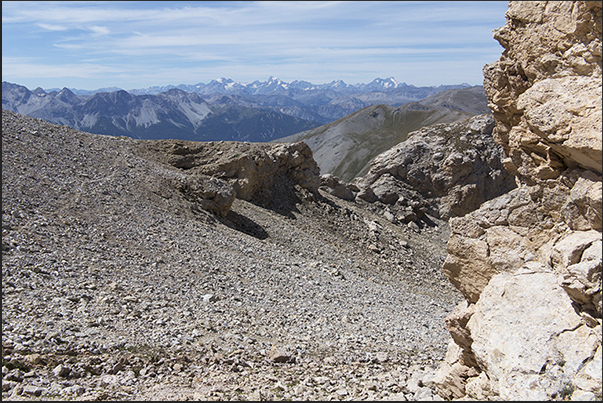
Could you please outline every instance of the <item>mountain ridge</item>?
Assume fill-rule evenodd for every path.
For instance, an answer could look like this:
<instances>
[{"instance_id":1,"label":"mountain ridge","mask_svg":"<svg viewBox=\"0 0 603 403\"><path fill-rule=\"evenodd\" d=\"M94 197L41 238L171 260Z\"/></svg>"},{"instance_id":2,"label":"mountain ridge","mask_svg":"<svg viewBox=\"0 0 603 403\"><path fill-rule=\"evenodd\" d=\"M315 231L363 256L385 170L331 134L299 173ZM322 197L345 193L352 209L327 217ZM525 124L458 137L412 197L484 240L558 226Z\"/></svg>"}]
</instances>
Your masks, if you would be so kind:
<instances>
[{"instance_id":1,"label":"mountain ridge","mask_svg":"<svg viewBox=\"0 0 603 403\"><path fill-rule=\"evenodd\" d=\"M331 174L346 182L366 173L373 158L407 139L408 134L423 127L441 123L450 123L476 115L490 112L483 87L470 87L461 89L452 89L435 94L421 101L409 103L396 107L385 105L368 106L333 122L279 139L272 142L291 142L304 141L310 146L323 174Z\"/></svg>"},{"instance_id":2,"label":"mountain ridge","mask_svg":"<svg viewBox=\"0 0 603 403\"><path fill-rule=\"evenodd\" d=\"M38 88L33 92L20 85L2 82L3 109L97 134L113 135L144 139L172 138L185 140L206 141L226 140L249 141L266 141L317 126L316 122L281 113L277 111L236 102L206 102L198 93L188 93L179 89L171 89L156 95L135 95L124 90L98 93L87 96L79 96L66 88L48 93Z\"/></svg>"},{"instance_id":3,"label":"mountain ridge","mask_svg":"<svg viewBox=\"0 0 603 403\"><path fill-rule=\"evenodd\" d=\"M423 86L418 86L410 85L404 82L398 82L394 77L382 78L376 78L369 83L348 84L341 80L334 80L329 83L316 84L303 80L296 80L289 82L283 81L271 75L266 81L254 80L256 81L246 83L242 82L237 82L229 78L223 77L211 80L207 83L185 84L158 86L152 86L144 88L128 89L117 87L105 87L92 90L77 89L69 87L68 89L78 95L92 95L99 92L113 92L121 90L125 90L136 95L147 94L155 94L166 91L173 88L181 89L187 92L198 92L209 93L216 90L219 92L230 92L240 89L246 89L250 91L265 91L269 88L276 88L280 87L284 89L290 88L294 89L303 90L329 89L336 90L347 89L351 91L359 91L402 88L417 89L426 88L445 89L470 87L470 84L464 83L453 85ZM59 91L63 88L42 89L46 92Z\"/></svg>"},{"instance_id":4,"label":"mountain ridge","mask_svg":"<svg viewBox=\"0 0 603 403\"><path fill-rule=\"evenodd\" d=\"M329 84L316 86L308 82L298 81L286 83L272 76L267 82L256 81L245 86L228 79L214 80L202 88L178 88L170 86L157 88L158 93L135 93L122 90L81 95L68 88L46 92L41 87L32 91L17 84L3 82L3 108L15 112L98 134L123 135L134 138L149 139L169 138L199 141L232 140L239 141L269 141L284 137L334 121L368 106L380 104L401 105L431 96L441 92L472 88L484 91L481 87L448 86L432 87L414 87L392 79L377 79L367 85L351 86L340 80Z\"/></svg>"}]
</instances>

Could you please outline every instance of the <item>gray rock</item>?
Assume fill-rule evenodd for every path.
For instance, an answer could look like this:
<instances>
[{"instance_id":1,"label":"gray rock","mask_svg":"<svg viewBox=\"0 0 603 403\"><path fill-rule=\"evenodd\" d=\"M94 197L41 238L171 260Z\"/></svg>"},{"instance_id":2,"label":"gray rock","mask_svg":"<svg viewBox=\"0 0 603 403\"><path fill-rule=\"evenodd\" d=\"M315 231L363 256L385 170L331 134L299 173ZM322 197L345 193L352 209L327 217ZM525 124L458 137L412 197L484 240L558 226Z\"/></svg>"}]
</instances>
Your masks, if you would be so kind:
<instances>
[{"instance_id":1,"label":"gray rock","mask_svg":"<svg viewBox=\"0 0 603 403\"><path fill-rule=\"evenodd\" d=\"M71 372L71 368L68 367L61 364L58 364L53 370L53 374L57 377L68 377Z\"/></svg>"},{"instance_id":2,"label":"gray rock","mask_svg":"<svg viewBox=\"0 0 603 403\"><path fill-rule=\"evenodd\" d=\"M444 219L463 215L477 208L484 202L500 195L516 187L513 177L503 168L502 161L503 155L502 148L494 142L492 135L493 119L491 115L484 114L462 120L454 123L429 126L409 134L408 139L375 157L371 162L369 171L364 176L355 178L354 183L360 190L357 196L370 203L377 201L393 206L399 198L405 200L400 206L415 204L413 208L418 220L427 212L436 217Z\"/></svg>"},{"instance_id":3,"label":"gray rock","mask_svg":"<svg viewBox=\"0 0 603 403\"><path fill-rule=\"evenodd\" d=\"M21 393L22 395L41 396L44 392L46 389L44 388L32 385L24 385Z\"/></svg>"}]
</instances>

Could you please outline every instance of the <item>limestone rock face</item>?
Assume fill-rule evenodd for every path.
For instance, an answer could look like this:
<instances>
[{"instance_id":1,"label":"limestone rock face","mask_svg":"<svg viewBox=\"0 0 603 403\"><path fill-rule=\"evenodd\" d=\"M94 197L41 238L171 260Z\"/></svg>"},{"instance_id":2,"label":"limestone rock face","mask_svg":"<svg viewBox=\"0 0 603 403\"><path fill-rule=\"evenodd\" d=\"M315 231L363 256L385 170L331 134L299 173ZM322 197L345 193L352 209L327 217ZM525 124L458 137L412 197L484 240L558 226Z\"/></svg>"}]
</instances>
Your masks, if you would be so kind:
<instances>
[{"instance_id":1,"label":"limestone rock face","mask_svg":"<svg viewBox=\"0 0 603 403\"><path fill-rule=\"evenodd\" d=\"M514 179L504 168L501 161L503 156L501 147L493 141L492 132L494 121L490 114L484 114L453 123L428 126L409 134L408 139L389 150L377 156L371 163L369 171L365 176L356 179L353 183L358 189L356 197L371 203L378 202L389 206L395 216L401 216L403 221L420 219L425 213L446 220L451 217L460 216L478 208L483 202L505 193L516 186Z\"/></svg>"},{"instance_id":2,"label":"limestone rock face","mask_svg":"<svg viewBox=\"0 0 603 403\"><path fill-rule=\"evenodd\" d=\"M267 206L287 204L287 199L295 186L313 193L317 191L321 183L318 167L309 148L304 142L294 143L197 142L176 140L159 140L140 147L140 152L151 158L157 159L183 170L187 177L180 187L188 196L202 200L201 207L225 216L235 197Z\"/></svg>"},{"instance_id":3,"label":"limestone rock face","mask_svg":"<svg viewBox=\"0 0 603 403\"><path fill-rule=\"evenodd\" d=\"M602 107L601 82L601 59L602 55L601 34L601 3L580 1L572 2L510 2L505 26L495 31L494 36L505 49L500 59L484 68L484 87L497 124L493 134L509 157L506 161L507 168L527 184L558 177L568 166L578 166L601 174L602 165L601 118Z\"/></svg>"},{"instance_id":4,"label":"limestone rock face","mask_svg":"<svg viewBox=\"0 0 603 403\"><path fill-rule=\"evenodd\" d=\"M601 272L602 190L601 183L601 2L510 2L505 26L495 32L495 37L505 49L500 60L484 68L484 84L496 124L493 138L504 147L506 167L515 174L518 187L501 196L486 202L477 210L450 220L451 231L443 271L467 299L445 321L454 341L435 381L443 398L468 398L482 400L601 400Z\"/></svg>"},{"instance_id":5,"label":"limestone rock face","mask_svg":"<svg viewBox=\"0 0 603 403\"><path fill-rule=\"evenodd\" d=\"M178 187L185 197L194 203L200 208L213 212L221 216L226 216L230 208L236 197L233 187L225 181L204 175L191 175L189 176L184 176L181 180Z\"/></svg>"}]
</instances>

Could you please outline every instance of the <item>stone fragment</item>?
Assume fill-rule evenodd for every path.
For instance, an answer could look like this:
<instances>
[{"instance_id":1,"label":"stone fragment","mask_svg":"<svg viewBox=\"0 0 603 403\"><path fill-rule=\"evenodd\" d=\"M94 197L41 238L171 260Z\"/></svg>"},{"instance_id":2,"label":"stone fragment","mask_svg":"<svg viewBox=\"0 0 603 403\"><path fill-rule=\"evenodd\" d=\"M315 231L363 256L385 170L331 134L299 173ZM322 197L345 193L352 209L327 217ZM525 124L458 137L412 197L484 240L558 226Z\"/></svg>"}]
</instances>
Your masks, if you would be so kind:
<instances>
[{"instance_id":1,"label":"stone fragment","mask_svg":"<svg viewBox=\"0 0 603 403\"><path fill-rule=\"evenodd\" d=\"M24 395L36 396L37 397L42 395L42 393L47 389L38 386L32 385L24 385L21 394Z\"/></svg>"},{"instance_id":2,"label":"stone fragment","mask_svg":"<svg viewBox=\"0 0 603 403\"><path fill-rule=\"evenodd\" d=\"M282 363L291 362L295 360L295 357L289 353L289 352L284 349L275 346L270 350L268 351L267 356L267 357L270 361L278 363Z\"/></svg>"},{"instance_id":3,"label":"stone fragment","mask_svg":"<svg viewBox=\"0 0 603 403\"><path fill-rule=\"evenodd\" d=\"M36 353L32 353L25 356L23 358L24 363L29 366L33 366L38 365L42 361L42 357L40 354Z\"/></svg>"},{"instance_id":4,"label":"stone fragment","mask_svg":"<svg viewBox=\"0 0 603 403\"><path fill-rule=\"evenodd\" d=\"M63 388L59 393L63 396L80 396L84 394L85 392L85 388L79 385L74 385Z\"/></svg>"},{"instance_id":5,"label":"stone fragment","mask_svg":"<svg viewBox=\"0 0 603 403\"><path fill-rule=\"evenodd\" d=\"M18 382L6 379L3 379L2 382L2 392L8 392L12 390L15 386L19 384Z\"/></svg>"},{"instance_id":6,"label":"stone fragment","mask_svg":"<svg viewBox=\"0 0 603 403\"><path fill-rule=\"evenodd\" d=\"M354 200L355 195L351 188L347 184L343 183L336 177L330 174L321 175L321 188L325 190L329 193L339 198L346 200Z\"/></svg>"},{"instance_id":7,"label":"stone fragment","mask_svg":"<svg viewBox=\"0 0 603 403\"><path fill-rule=\"evenodd\" d=\"M71 372L71 368L62 364L58 364L53 370L53 374L57 377L68 377Z\"/></svg>"},{"instance_id":8,"label":"stone fragment","mask_svg":"<svg viewBox=\"0 0 603 403\"><path fill-rule=\"evenodd\" d=\"M554 245L551 255L551 263L554 270L559 273L562 273L570 266L580 262L582 254L593 242L601 240L601 232L593 230L589 231L580 231L572 232Z\"/></svg>"},{"instance_id":9,"label":"stone fragment","mask_svg":"<svg viewBox=\"0 0 603 403\"><path fill-rule=\"evenodd\" d=\"M202 296L203 301L207 303L210 302L214 302L218 300L217 296L216 296L213 294L206 294Z\"/></svg>"}]
</instances>

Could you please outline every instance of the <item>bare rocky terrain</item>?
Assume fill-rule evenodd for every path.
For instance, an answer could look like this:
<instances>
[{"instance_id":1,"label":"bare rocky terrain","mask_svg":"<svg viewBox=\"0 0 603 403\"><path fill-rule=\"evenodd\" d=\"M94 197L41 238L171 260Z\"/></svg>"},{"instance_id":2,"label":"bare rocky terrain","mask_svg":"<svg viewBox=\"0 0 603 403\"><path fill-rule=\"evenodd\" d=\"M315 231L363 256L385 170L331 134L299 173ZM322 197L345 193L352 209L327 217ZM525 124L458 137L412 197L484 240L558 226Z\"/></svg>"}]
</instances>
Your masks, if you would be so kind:
<instances>
[{"instance_id":1,"label":"bare rocky terrain","mask_svg":"<svg viewBox=\"0 0 603 403\"><path fill-rule=\"evenodd\" d=\"M332 175L322 175L309 145L303 142L274 143L158 141L91 135L3 110L2 171L2 294L3 400L356 400L601 401L602 348L602 136L602 4L594 1L510 2L504 26L493 32L504 50L499 60L484 67L484 88L492 114L410 132L404 142L372 159L367 175L347 184Z\"/></svg>"},{"instance_id":2,"label":"bare rocky terrain","mask_svg":"<svg viewBox=\"0 0 603 403\"><path fill-rule=\"evenodd\" d=\"M90 134L2 110L2 294L3 400L438 400L432 379L451 339L443 320L463 298L441 272L449 231L447 223L434 218L409 225L397 225L357 203L337 198L317 187L318 170L301 143L283 144L220 142L208 143L144 140ZM219 214L207 210L201 197L189 185L210 171L213 177L227 177L226 167L235 167L235 190L256 182L265 186L251 188ZM273 181L263 180L252 167L275 166ZM186 154L187 149L195 163L183 164Z\"/></svg>"}]
</instances>

